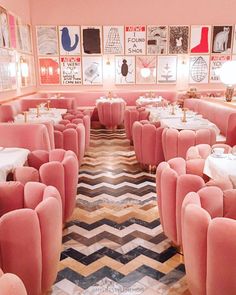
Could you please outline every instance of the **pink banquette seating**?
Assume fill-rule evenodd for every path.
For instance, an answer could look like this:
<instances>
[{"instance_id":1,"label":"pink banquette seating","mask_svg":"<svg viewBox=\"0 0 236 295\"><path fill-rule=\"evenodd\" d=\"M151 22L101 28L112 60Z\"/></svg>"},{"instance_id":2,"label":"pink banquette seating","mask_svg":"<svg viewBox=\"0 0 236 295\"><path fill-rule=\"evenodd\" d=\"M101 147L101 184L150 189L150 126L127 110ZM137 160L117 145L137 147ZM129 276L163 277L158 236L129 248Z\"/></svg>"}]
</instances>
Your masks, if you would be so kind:
<instances>
[{"instance_id":1,"label":"pink banquette seating","mask_svg":"<svg viewBox=\"0 0 236 295\"><path fill-rule=\"evenodd\" d=\"M217 125L220 130L222 135L226 137L225 142L227 144L231 146L232 146L236 145L236 109L222 105L219 103L215 102L210 102L206 100L200 99L186 99L184 103L184 106L200 114L205 118L209 120L213 123Z\"/></svg>"},{"instance_id":2,"label":"pink banquette seating","mask_svg":"<svg viewBox=\"0 0 236 295\"><path fill-rule=\"evenodd\" d=\"M157 200L161 223L165 234L175 245L182 246L181 223L181 211L182 203L187 193L193 191L197 191L201 188L205 186L205 182L200 176L192 174L192 171L188 169L187 162L182 158L174 158L167 162L163 162L158 165L156 173Z\"/></svg>"},{"instance_id":3,"label":"pink banquette seating","mask_svg":"<svg viewBox=\"0 0 236 295\"><path fill-rule=\"evenodd\" d=\"M182 209L182 224L183 246L186 274L189 288L192 295L221 295L223 294L232 295L236 294L236 283L235 279L236 265L236 211L236 190L228 190L224 192L216 187L201 188L198 192L190 192L185 198Z\"/></svg>"},{"instance_id":4,"label":"pink banquette seating","mask_svg":"<svg viewBox=\"0 0 236 295\"><path fill-rule=\"evenodd\" d=\"M203 144L203 143L211 145L215 144L216 140L216 132L212 129L200 129L195 131L191 130L180 130L169 128L165 128L162 135L162 141L164 156L166 161L172 158L179 157L186 158L186 154L188 149L192 146L199 144Z\"/></svg>"},{"instance_id":5,"label":"pink banquette seating","mask_svg":"<svg viewBox=\"0 0 236 295\"><path fill-rule=\"evenodd\" d=\"M49 135L48 130L46 126L42 124L36 124L26 123L28 124L21 123L17 124L9 123L0 123L0 146L5 147L17 147L29 149L31 151L39 149L47 150L51 150L51 144Z\"/></svg>"},{"instance_id":6,"label":"pink banquette seating","mask_svg":"<svg viewBox=\"0 0 236 295\"><path fill-rule=\"evenodd\" d=\"M60 257L62 234L62 221L61 202L59 192L53 187L47 186L41 183L28 182L25 186L18 182L0 182L0 254L1 258L0 262L0 266L3 271L13 273L19 277L24 283L28 295L38 295L45 294L51 287L56 278L58 265Z\"/></svg>"},{"instance_id":7,"label":"pink banquette seating","mask_svg":"<svg viewBox=\"0 0 236 295\"><path fill-rule=\"evenodd\" d=\"M145 166L146 165L156 166L157 165L164 160L164 158L161 140L162 138L163 127L160 127L160 123L153 124L148 121L141 121L139 122L134 122L132 130L133 134L133 140L135 153L137 158L138 162Z\"/></svg>"},{"instance_id":8,"label":"pink banquette seating","mask_svg":"<svg viewBox=\"0 0 236 295\"><path fill-rule=\"evenodd\" d=\"M125 102L121 101L122 102L99 102L97 105L99 119L100 123L108 128L115 128L119 125L123 123L124 119L125 106L126 106Z\"/></svg>"},{"instance_id":9,"label":"pink banquette seating","mask_svg":"<svg viewBox=\"0 0 236 295\"><path fill-rule=\"evenodd\" d=\"M31 97L33 98L23 98L16 100L0 105L0 122L4 122L13 121L15 116L18 114L28 110L30 108L35 108L38 104L42 103L46 103L49 99L50 101L50 107L57 108L70 109L74 109L75 107L75 102L73 98L60 98L56 99L42 98L37 98Z\"/></svg>"},{"instance_id":10,"label":"pink banquette seating","mask_svg":"<svg viewBox=\"0 0 236 295\"><path fill-rule=\"evenodd\" d=\"M75 154L71 151L67 151L60 149L56 149L49 152L41 150L36 151L32 152L28 155L28 163L29 167L19 167L15 169L14 176L15 180L19 181L24 184L30 181L40 181L46 185L51 185L57 188L60 194L61 198L63 216L63 222L67 221L70 217L75 207L78 179L78 173L79 171L77 158Z\"/></svg>"},{"instance_id":11,"label":"pink banquette seating","mask_svg":"<svg viewBox=\"0 0 236 295\"><path fill-rule=\"evenodd\" d=\"M0 287L1 295L27 295L27 293L23 283L20 279L20 278L13 274L9 273L3 274L2 270L0 268Z\"/></svg>"},{"instance_id":12,"label":"pink banquette seating","mask_svg":"<svg viewBox=\"0 0 236 295\"><path fill-rule=\"evenodd\" d=\"M134 109L126 109L124 115L124 124L126 135L126 137L130 140L131 144L133 140L132 130L133 124L135 121L148 120L149 116L149 112L144 109L146 108L136 108Z\"/></svg>"},{"instance_id":13,"label":"pink banquette seating","mask_svg":"<svg viewBox=\"0 0 236 295\"><path fill-rule=\"evenodd\" d=\"M72 122L71 124L69 120L62 120L59 124L55 124L54 127L55 147L58 149L70 150L73 151L76 155L78 159L80 165L81 165L85 152L86 137L84 124L82 123L77 124L73 123Z\"/></svg>"}]
</instances>

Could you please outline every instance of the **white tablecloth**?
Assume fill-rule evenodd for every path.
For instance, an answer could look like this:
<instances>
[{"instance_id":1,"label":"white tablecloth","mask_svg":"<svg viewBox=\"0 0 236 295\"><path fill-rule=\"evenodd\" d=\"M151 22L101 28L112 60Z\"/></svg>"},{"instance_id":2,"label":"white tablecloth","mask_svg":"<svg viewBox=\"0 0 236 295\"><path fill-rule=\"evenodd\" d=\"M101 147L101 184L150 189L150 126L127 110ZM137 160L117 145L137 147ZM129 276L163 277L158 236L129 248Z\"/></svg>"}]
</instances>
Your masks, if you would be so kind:
<instances>
[{"instance_id":1,"label":"white tablecloth","mask_svg":"<svg viewBox=\"0 0 236 295\"><path fill-rule=\"evenodd\" d=\"M217 157L212 154L213 155L208 156L205 162L203 173L215 180L219 179L223 179L227 178L232 175L232 176L236 176L236 156L234 156L230 154L225 154L224 153L222 157Z\"/></svg>"},{"instance_id":2,"label":"white tablecloth","mask_svg":"<svg viewBox=\"0 0 236 295\"><path fill-rule=\"evenodd\" d=\"M119 98L117 97L115 98L111 97L113 98L101 97L100 98L96 100L96 105L101 102L103 103L107 102L112 103L121 102L125 102L123 98Z\"/></svg>"},{"instance_id":3,"label":"white tablecloth","mask_svg":"<svg viewBox=\"0 0 236 295\"><path fill-rule=\"evenodd\" d=\"M140 96L136 101L136 105L139 106L145 106L150 105L161 102L163 98L161 96L157 97L144 97Z\"/></svg>"},{"instance_id":4,"label":"white tablecloth","mask_svg":"<svg viewBox=\"0 0 236 295\"><path fill-rule=\"evenodd\" d=\"M50 108L49 111L47 108L43 108L41 109L40 110L40 114L42 114L54 116L61 116L61 115L66 113L67 111L67 109ZM29 114L37 114L37 109L35 108L29 108Z\"/></svg>"},{"instance_id":5,"label":"white tablecloth","mask_svg":"<svg viewBox=\"0 0 236 295\"><path fill-rule=\"evenodd\" d=\"M194 117L188 118L187 117L187 122L182 122L182 117L180 118L168 118L160 119L161 125L161 126L166 127L172 128L180 130L194 130L205 129L209 129L211 128L215 130L217 136L218 135L220 134L220 131L218 127L213 123L206 119L196 117L195 115Z\"/></svg>"},{"instance_id":6,"label":"white tablecloth","mask_svg":"<svg viewBox=\"0 0 236 295\"><path fill-rule=\"evenodd\" d=\"M27 160L27 157L30 151L28 149L18 148L4 148L0 147L0 182L5 181L6 181L7 175L10 172L15 168L18 167L23 166Z\"/></svg>"},{"instance_id":7,"label":"white tablecloth","mask_svg":"<svg viewBox=\"0 0 236 295\"><path fill-rule=\"evenodd\" d=\"M27 122L30 123L36 123L51 122L55 124L59 123L62 119L62 116L59 114L40 114L40 115L38 118L36 114L27 113ZM19 114L14 118L14 122L17 123L24 123L24 116L23 114Z\"/></svg>"},{"instance_id":8,"label":"white tablecloth","mask_svg":"<svg viewBox=\"0 0 236 295\"><path fill-rule=\"evenodd\" d=\"M174 108L175 115L172 115L172 106L167 106L169 107L149 107L145 109L150 112L149 120L152 122L155 122L160 120L161 119L165 119L181 118L183 117L183 113L182 109L176 106ZM187 111L186 114L187 119L190 118L194 117L196 113L195 113L192 111Z\"/></svg>"}]
</instances>

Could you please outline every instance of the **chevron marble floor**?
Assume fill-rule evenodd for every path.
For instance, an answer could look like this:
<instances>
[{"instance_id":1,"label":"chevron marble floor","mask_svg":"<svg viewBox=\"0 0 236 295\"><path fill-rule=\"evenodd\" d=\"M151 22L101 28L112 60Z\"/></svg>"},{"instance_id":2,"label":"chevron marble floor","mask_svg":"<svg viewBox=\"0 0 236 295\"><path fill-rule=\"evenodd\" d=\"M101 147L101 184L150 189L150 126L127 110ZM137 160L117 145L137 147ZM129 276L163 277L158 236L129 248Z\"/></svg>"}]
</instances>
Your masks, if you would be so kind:
<instances>
[{"instance_id":1,"label":"chevron marble floor","mask_svg":"<svg viewBox=\"0 0 236 295\"><path fill-rule=\"evenodd\" d=\"M125 136L124 129L114 132L106 130L92 130L90 146L80 170L79 176L77 202L75 211L63 234L63 246L57 279L52 291L52 295L97 295L104 294L129 295L176 294L189 295L187 288L183 258L170 243L164 235L161 227L156 203L155 184L155 175L143 172L138 163L133 150Z\"/></svg>"}]
</instances>

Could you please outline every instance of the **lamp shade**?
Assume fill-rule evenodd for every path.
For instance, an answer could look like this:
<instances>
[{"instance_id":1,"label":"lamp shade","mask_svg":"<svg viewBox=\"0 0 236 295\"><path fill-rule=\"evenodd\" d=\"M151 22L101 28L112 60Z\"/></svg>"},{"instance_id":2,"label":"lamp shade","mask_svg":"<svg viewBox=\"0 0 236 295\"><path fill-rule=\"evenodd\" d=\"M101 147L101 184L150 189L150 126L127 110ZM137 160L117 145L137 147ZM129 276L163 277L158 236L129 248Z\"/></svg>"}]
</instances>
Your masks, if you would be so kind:
<instances>
[{"instance_id":1,"label":"lamp shade","mask_svg":"<svg viewBox=\"0 0 236 295\"><path fill-rule=\"evenodd\" d=\"M232 86L236 84L236 61L228 61L224 63L220 70L220 79L222 83L228 86Z\"/></svg>"}]
</instances>

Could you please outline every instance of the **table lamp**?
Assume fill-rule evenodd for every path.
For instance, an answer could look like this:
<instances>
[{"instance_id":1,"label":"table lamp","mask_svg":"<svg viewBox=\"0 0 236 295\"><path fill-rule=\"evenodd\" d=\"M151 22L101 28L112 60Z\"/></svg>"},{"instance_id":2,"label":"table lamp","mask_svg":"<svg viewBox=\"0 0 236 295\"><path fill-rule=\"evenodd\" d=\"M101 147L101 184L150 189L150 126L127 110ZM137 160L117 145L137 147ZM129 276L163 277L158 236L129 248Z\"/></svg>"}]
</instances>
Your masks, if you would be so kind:
<instances>
[{"instance_id":1,"label":"table lamp","mask_svg":"<svg viewBox=\"0 0 236 295\"><path fill-rule=\"evenodd\" d=\"M233 101L232 100L234 91L234 87L233 87L236 83L236 61L228 61L224 63L220 70L220 78L221 82L227 86L225 93L225 98L227 102Z\"/></svg>"}]
</instances>

